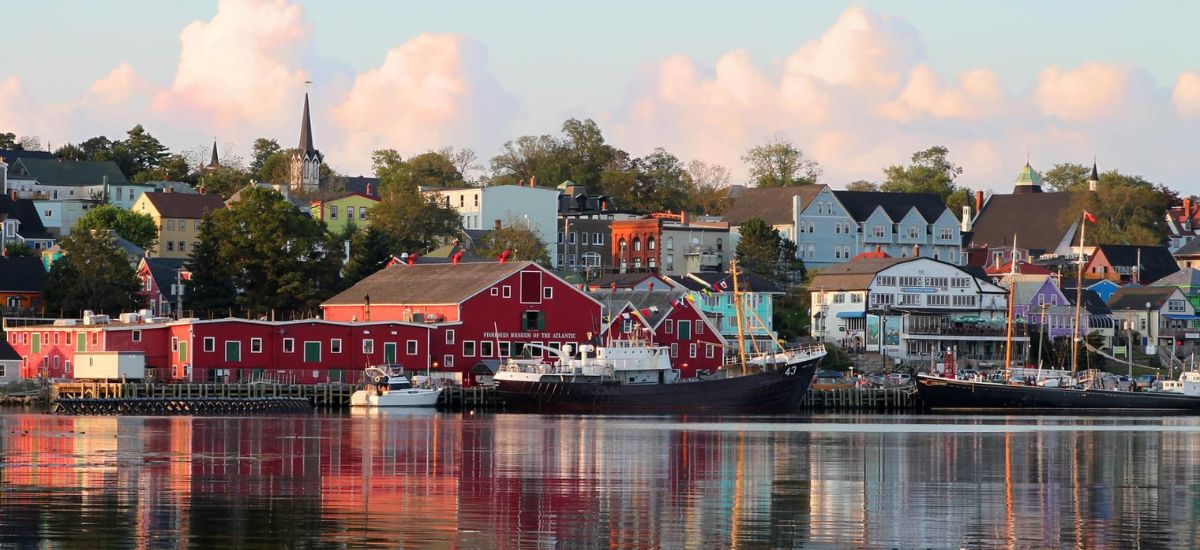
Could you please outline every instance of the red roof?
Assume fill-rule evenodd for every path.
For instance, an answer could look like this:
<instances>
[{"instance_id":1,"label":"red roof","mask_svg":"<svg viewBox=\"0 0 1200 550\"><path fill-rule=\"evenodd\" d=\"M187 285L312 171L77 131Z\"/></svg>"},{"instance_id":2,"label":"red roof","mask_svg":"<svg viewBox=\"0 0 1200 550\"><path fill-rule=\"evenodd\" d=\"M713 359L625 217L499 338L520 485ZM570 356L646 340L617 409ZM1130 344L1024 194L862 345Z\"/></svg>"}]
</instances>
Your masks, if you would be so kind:
<instances>
[{"instance_id":1,"label":"red roof","mask_svg":"<svg viewBox=\"0 0 1200 550\"><path fill-rule=\"evenodd\" d=\"M1021 274L1049 275L1053 273L1048 269L1042 266L1033 264L1026 262L1018 262L1016 273ZM1010 262L997 267L995 266L989 267L985 270L988 275L1004 275L1010 273L1012 269Z\"/></svg>"},{"instance_id":2,"label":"red roof","mask_svg":"<svg viewBox=\"0 0 1200 550\"><path fill-rule=\"evenodd\" d=\"M852 258L851 261L854 261L862 259L886 259L892 257L886 253L882 251L878 248L874 251L864 252L860 253Z\"/></svg>"}]
</instances>

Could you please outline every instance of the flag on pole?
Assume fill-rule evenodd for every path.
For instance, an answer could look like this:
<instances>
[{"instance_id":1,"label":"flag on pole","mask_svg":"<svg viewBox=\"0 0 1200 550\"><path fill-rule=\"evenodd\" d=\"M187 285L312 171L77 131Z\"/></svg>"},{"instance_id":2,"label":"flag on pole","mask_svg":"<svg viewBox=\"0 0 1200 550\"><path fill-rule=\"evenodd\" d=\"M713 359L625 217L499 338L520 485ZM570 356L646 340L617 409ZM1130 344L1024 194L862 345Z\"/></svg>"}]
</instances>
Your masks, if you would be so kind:
<instances>
[{"instance_id":1,"label":"flag on pole","mask_svg":"<svg viewBox=\"0 0 1200 550\"><path fill-rule=\"evenodd\" d=\"M1098 223L1097 217L1091 213L1085 210L1083 213L1083 217L1086 222L1094 224Z\"/></svg>"},{"instance_id":2,"label":"flag on pole","mask_svg":"<svg viewBox=\"0 0 1200 550\"><path fill-rule=\"evenodd\" d=\"M722 280L717 284L715 288L717 292L721 292L728 289L728 284L727 280Z\"/></svg>"},{"instance_id":3,"label":"flag on pole","mask_svg":"<svg viewBox=\"0 0 1200 550\"><path fill-rule=\"evenodd\" d=\"M659 310L660 309L656 306L649 306L651 307L647 308L650 312L655 312L656 314Z\"/></svg>"},{"instance_id":4,"label":"flag on pole","mask_svg":"<svg viewBox=\"0 0 1200 550\"><path fill-rule=\"evenodd\" d=\"M192 273L189 271L181 271L180 276L182 280L186 281L190 281L192 278Z\"/></svg>"},{"instance_id":5,"label":"flag on pole","mask_svg":"<svg viewBox=\"0 0 1200 550\"><path fill-rule=\"evenodd\" d=\"M419 256L419 254L415 253L410 253L408 256L406 261L407 265L414 265L417 260Z\"/></svg>"},{"instance_id":6,"label":"flag on pole","mask_svg":"<svg viewBox=\"0 0 1200 550\"><path fill-rule=\"evenodd\" d=\"M682 306L681 300L679 299L672 299L670 303L672 307L672 309L676 309Z\"/></svg>"},{"instance_id":7,"label":"flag on pole","mask_svg":"<svg viewBox=\"0 0 1200 550\"><path fill-rule=\"evenodd\" d=\"M506 249L498 255L498 260L501 265L506 262L512 254L512 249Z\"/></svg>"},{"instance_id":8,"label":"flag on pole","mask_svg":"<svg viewBox=\"0 0 1200 550\"><path fill-rule=\"evenodd\" d=\"M459 248L451 257L452 265L458 265L461 260L464 253L464 249Z\"/></svg>"}]
</instances>

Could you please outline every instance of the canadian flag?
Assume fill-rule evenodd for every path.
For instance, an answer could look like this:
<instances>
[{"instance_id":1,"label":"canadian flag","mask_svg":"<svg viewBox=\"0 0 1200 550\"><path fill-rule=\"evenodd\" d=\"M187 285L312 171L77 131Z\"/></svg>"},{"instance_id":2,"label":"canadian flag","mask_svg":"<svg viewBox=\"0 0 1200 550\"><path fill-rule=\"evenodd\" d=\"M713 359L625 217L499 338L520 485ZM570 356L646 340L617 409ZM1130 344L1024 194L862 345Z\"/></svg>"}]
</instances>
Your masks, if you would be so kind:
<instances>
[{"instance_id":1,"label":"canadian flag","mask_svg":"<svg viewBox=\"0 0 1200 550\"><path fill-rule=\"evenodd\" d=\"M1083 213L1083 217L1086 222L1094 224L1098 224L1098 220L1095 215L1085 210Z\"/></svg>"},{"instance_id":2,"label":"canadian flag","mask_svg":"<svg viewBox=\"0 0 1200 550\"><path fill-rule=\"evenodd\" d=\"M180 275L181 280L188 281L192 280L192 273L189 271L182 271L181 270Z\"/></svg>"}]
</instances>

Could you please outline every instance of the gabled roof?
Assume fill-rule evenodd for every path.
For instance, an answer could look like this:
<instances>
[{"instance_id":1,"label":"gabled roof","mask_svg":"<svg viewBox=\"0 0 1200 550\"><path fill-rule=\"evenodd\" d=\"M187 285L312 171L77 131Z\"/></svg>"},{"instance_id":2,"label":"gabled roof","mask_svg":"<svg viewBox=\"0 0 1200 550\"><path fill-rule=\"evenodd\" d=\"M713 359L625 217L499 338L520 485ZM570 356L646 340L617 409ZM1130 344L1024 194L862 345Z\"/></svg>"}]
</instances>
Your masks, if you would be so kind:
<instances>
[{"instance_id":1,"label":"gabled roof","mask_svg":"<svg viewBox=\"0 0 1200 550\"><path fill-rule=\"evenodd\" d=\"M1140 255L1141 268L1138 274L1139 282L1154 281L1180 270L1169 250L1165 246L1122 245L1102 244L1097 247L1097 253L1102 252L1111 266L1136 266Z\"/></svg>"},{"instance_id":2,"label":"gabled roof","mask_svg":"<svg viewBox=\"0 0 1200 550\"><path fill-rule=\"evenodd\" d=\"M670 287L670 281L664 277L654 273L646 272L637 272L633 273L619 273L607 274L592 280L589 284L590 288L601 289L607 289L614 286L618 289L630 289L650 279L653 279L656 287L661 286L661 290L668 290Z\"/></svg>"},{"instance_id":3,"label":"gabled roof","mask_svg":"<svg viewBox=\"0 0 1200 550\"><path fill-rule=\"evenodd\" d=\"M174 218L200 219L207 213L213 210L224 208L225 204L219 195L208 195L155 192L141 195L150 202L162 218Z\"/></svg>"},{"instance_id":4,"label":"gabled roof","mask_svg":"<svg viewBox=\"0 0 1200 550\"><path fill-rule=\"evenodd\" d=\"M18 232L24 239L54 239L53 235L48 232L43 223L33 200L29 199L12 199L7 195L0 195L0 219L17 219L20 223Z\"/></svg>"},{"instance_id":5,"label":"gabled roof","mask_svg":"<svg viewBox=\"0 0 1200 550\"><path fill-rule=\"evenodd\" d=\"M63 186L90 186L103 185L106 177L109 184L125 184L129 183L114 161L68 161L52 159L24 157L13 163L12 173L25 175L36 180L42 185Z\"/></svg>"},{"instance_id":6,"label":"gabled roof","mask_svg":"<svg viewBox=\"0 0 1200 550\"><path fill-rule=\"evenodd\" d=\"M324 203L330 203L348 197L357 196L371 201L378 202L380 199L378 195L369 195L362 192L348 191L323 199L314 200L309 204L316 205Z\"/></svg>"},{"instance_id":7,"label":"gabled roof","mask_svg":"<svg viewBox=\"0 0 1200 550\"><path fill-rule=\"evenodd\" d=\"M1095 291L1084 289L1082 293L1083 299L1083 307L1089 314L1098 315L1107 315L1111 314L1111 310ZM1064 292L1069 304L1074 306L1076 297L1075 292Z\"/></svg>"},{"instance_id":8,"label":"gabled roof","mask_svg":"<svg viewBox=\"0 0 1200 550\"><path fill-rule=\"evenodd\" d=\"M27 292L41 292L45 287L47 276L44 265L39 257L6 257L0 256L0 291Z\"/></svg>"},{"instance_id":9,"label":"gabled roof","mask_svg":"<svg viewBox=\"0 0 1200 550\"><path fill-rule=\"evenodd\" d=\"M1200 289L1200 270L1193 268L1187 268L1156 280L1150 284L1150 286L1171 287Z\"/></svg>"},{"instance_id":10,"label":"gabled roof","mask_svg":"<svg viewBox=\"0 0 1200 550\"><path fill-rule=\"evenodd\" d=\"M935 223L948 209L938 196L930 193L902 193L863 191L835 191L833 193L852 218L860 222L866 221L878 207L882 207L887 215L895 222L900 222L914 207L927 223Z\"/></svg>"},{"instance_id":11,"label":"gabled roof","mask_svg":"<svg viewBox=\"0 0 1200 550\"><path fill-rule=\"evenodd\" d=\"M686 293L681 290L675 290L663 292L657 292L630 290L598 290L591 293L592 297L601 302L606 316L612 317L620 313L627 304L638 310L650 309L650 314L644 315L652 328L656 328L673 311L672 301L683 300Z\"/></svg>"},{"instance_id":12,"label":"gabled roof","mask_svg":"<svg viewBox=\"0 0 1200 550\"><path fill-rule=\"evenodd\" d=\"M841 290L866 290L874 280L876 274L886 268L910 260L909 258L880 258L855 260L823 269L816 274L809 286L809 291L826 290L832 291Z\"/></svg>"},{"instance_id":13,"label":"gabled roof","mask_svg":"<svg viewBox=\"0 0 1200 550\"><path fill-rule=\"evenodd\" d=\"M1174 256L1200 255L1200 237L1196 237L1190 239L1181 247L1174 252Z\"/></svg>"},{"instance_id":14,"label":"gabled roof","mask_svg":"<svg viewBox=\"0 0 1200 550\"><path fill-rule=\"evenodd\" d=\"M172 285L176 283L178 271L182 270L186 271L185 267L186 259L148 258L143 258L142 262L146 264L150 273L161 294L170 298L174 298L175 294L171 292Z\"/></svg>"},{"instance_id":15,"label":"gabled roof","mask_svg":"<svg viewBox=\"0 0 1200 550\"><path fill-rule=\"evenodd\" d=\"M14 349L11 346L5 338L0 338L0 361L18 361L22 360L21 355Z\"/></svg>"},{"instance_id":16,"label":"gabled roof","mask_svg":"<svg viewBox=\"0 0 1200 550\"><path fill-rule=\"evenodd\" d=\"M734 199L733 203L722 218L731 225L736 226L756 217L761 219L770 226L794 224L793 213L793 197L799 197L802 210L827 186L821 185L801 185L796 186L769 188L750 188L742 190Z\"/></svg>"},{"instance_id":17,"label":"gabled roof","mask_svg":"<svg viewBox=\"0 0 1200 550\"><path fill-rule=\"evenodd\" d=\"M380 190L380 182L379 178L371 177L358 176L354 177L342 177L339 182L346 192L358 192L378 197ZM370 191L368 194L368 187Z\"/></svg>"},{"instance_id":18,"label":"gabled roof","mask_svg":"<svg viewBox=\"0 0 1200 550\"><path fill-rule=\"evenodd\" d=\"M973 222L971 246L1010 246L1015 233L1021 248L1044 253L1053 253L1070 230L1073 224L1060 222L1061 214L1070 207L1076 193L1068 192L1042 193L1010 195L991 195Z\"/></svg>"},{"instance_id":19,"label":"gabled roof","mask_svg":"<svg viewBox=\"0 0 1200 550\"><path fill-rule=\"evenodd\" d=\"M1165 302L1179 288L1173 287L1137 286L1139 287L1124 287L1115 292L1106 303L1111 310L1145 310L1147 302L1151 303L1153 309L1160 309Z\"/></svg>"},{"instance_id":20,"label":"gabled roof","mask_svg":"<svg viewBox=\"0 0 1200 550\"><path fill-rule=\"evenodd\" d=\"M1039 275L1051 275L1052 271L1043 266L1023 261L1018 261L1016 271L1018 274ZM1008 275L1012 270L1012 262L1010 261L998 267L995 266L989 267L984 271L989 275Z\"/></svg>"},{"instance_id":21,"label":"gabled roof","mask_svg":"<svg viewBox=\"0 0 1200 550\"><path fill-rule=\"evenodd\" d=\"M359 305L365 302L368 295L372 304L404 305L413 304L459 304L480 291L517 272L532 266L540 270L534 262L480 262L455 265L447 263L418 263L410 266L401 264L383 269L369 276L353 286L324 302L321 306L346 305Z\"/></svg>"},{"instance_id":22,"label":"gabled roof","mask_svg":"<svg viewBox=\"0 0 1200 550\"><path fill-rule=\"evenodd\" d=\"M16 160L24 158L41 159L53 159L55 158L51 152L45 151L11 150L6 150L0 149L0 156L4 161L11 166Z\"/></svg>"}]
</instances>

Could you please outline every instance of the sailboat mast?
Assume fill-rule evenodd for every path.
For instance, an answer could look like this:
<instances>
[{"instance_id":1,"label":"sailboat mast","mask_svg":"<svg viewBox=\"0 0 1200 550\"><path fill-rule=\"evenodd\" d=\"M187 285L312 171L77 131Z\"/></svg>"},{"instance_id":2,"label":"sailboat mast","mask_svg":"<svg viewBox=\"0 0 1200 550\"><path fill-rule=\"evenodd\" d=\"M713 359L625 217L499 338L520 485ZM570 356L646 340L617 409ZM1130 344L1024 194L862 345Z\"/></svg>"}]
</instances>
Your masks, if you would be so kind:
<instances>
[{"instance_id":1,"label":"sailboat mast","mask_svg":"<svg viewBox=\"0 0 1200 550\"><path fill-rule=\"evenodd\" d=\"M1073 376L1077 370L1078 362L1078 343L1080 332L1080 317L1082 297L1082 273L1084 261L1084 245L1087 221L1085 216L1080 222L1080 229L1079 254L1077 270L1077 289L1076 306L1074 314L1074 319L1072 343L1072 361L1071 370Z\"/></svg>"},{"instance_id":2,"label":"sailboat mast","mask_svg":"<svg viewBox=\"0 0 1200 550\"><path fill-rule=\"evenodd\" d=\"M735 308L738 336L738 345L742 368L742 374L746 375L747 364L745 344L744 325L744 316L739 288L737 264L736 259L730 261L731 269L731 276L733 280L733 300Z\"/></svg>"},{"instance_id":3,"label":"sailboat mast","mask_svg":"<svg viewBox=\"0 0 1200 550\"><path fill-rule=\"evenodd\" d=\"M1013 246L1010 265L1010 271L1008 295L1008 309L1007 313L1005 359L1003 370L1007 372L1011 366L1014 305L1014 297L1016 266L1018 260L1019 252L1017 246L1017 235L1014 234Z\"/></svg>"}]
</instances>

